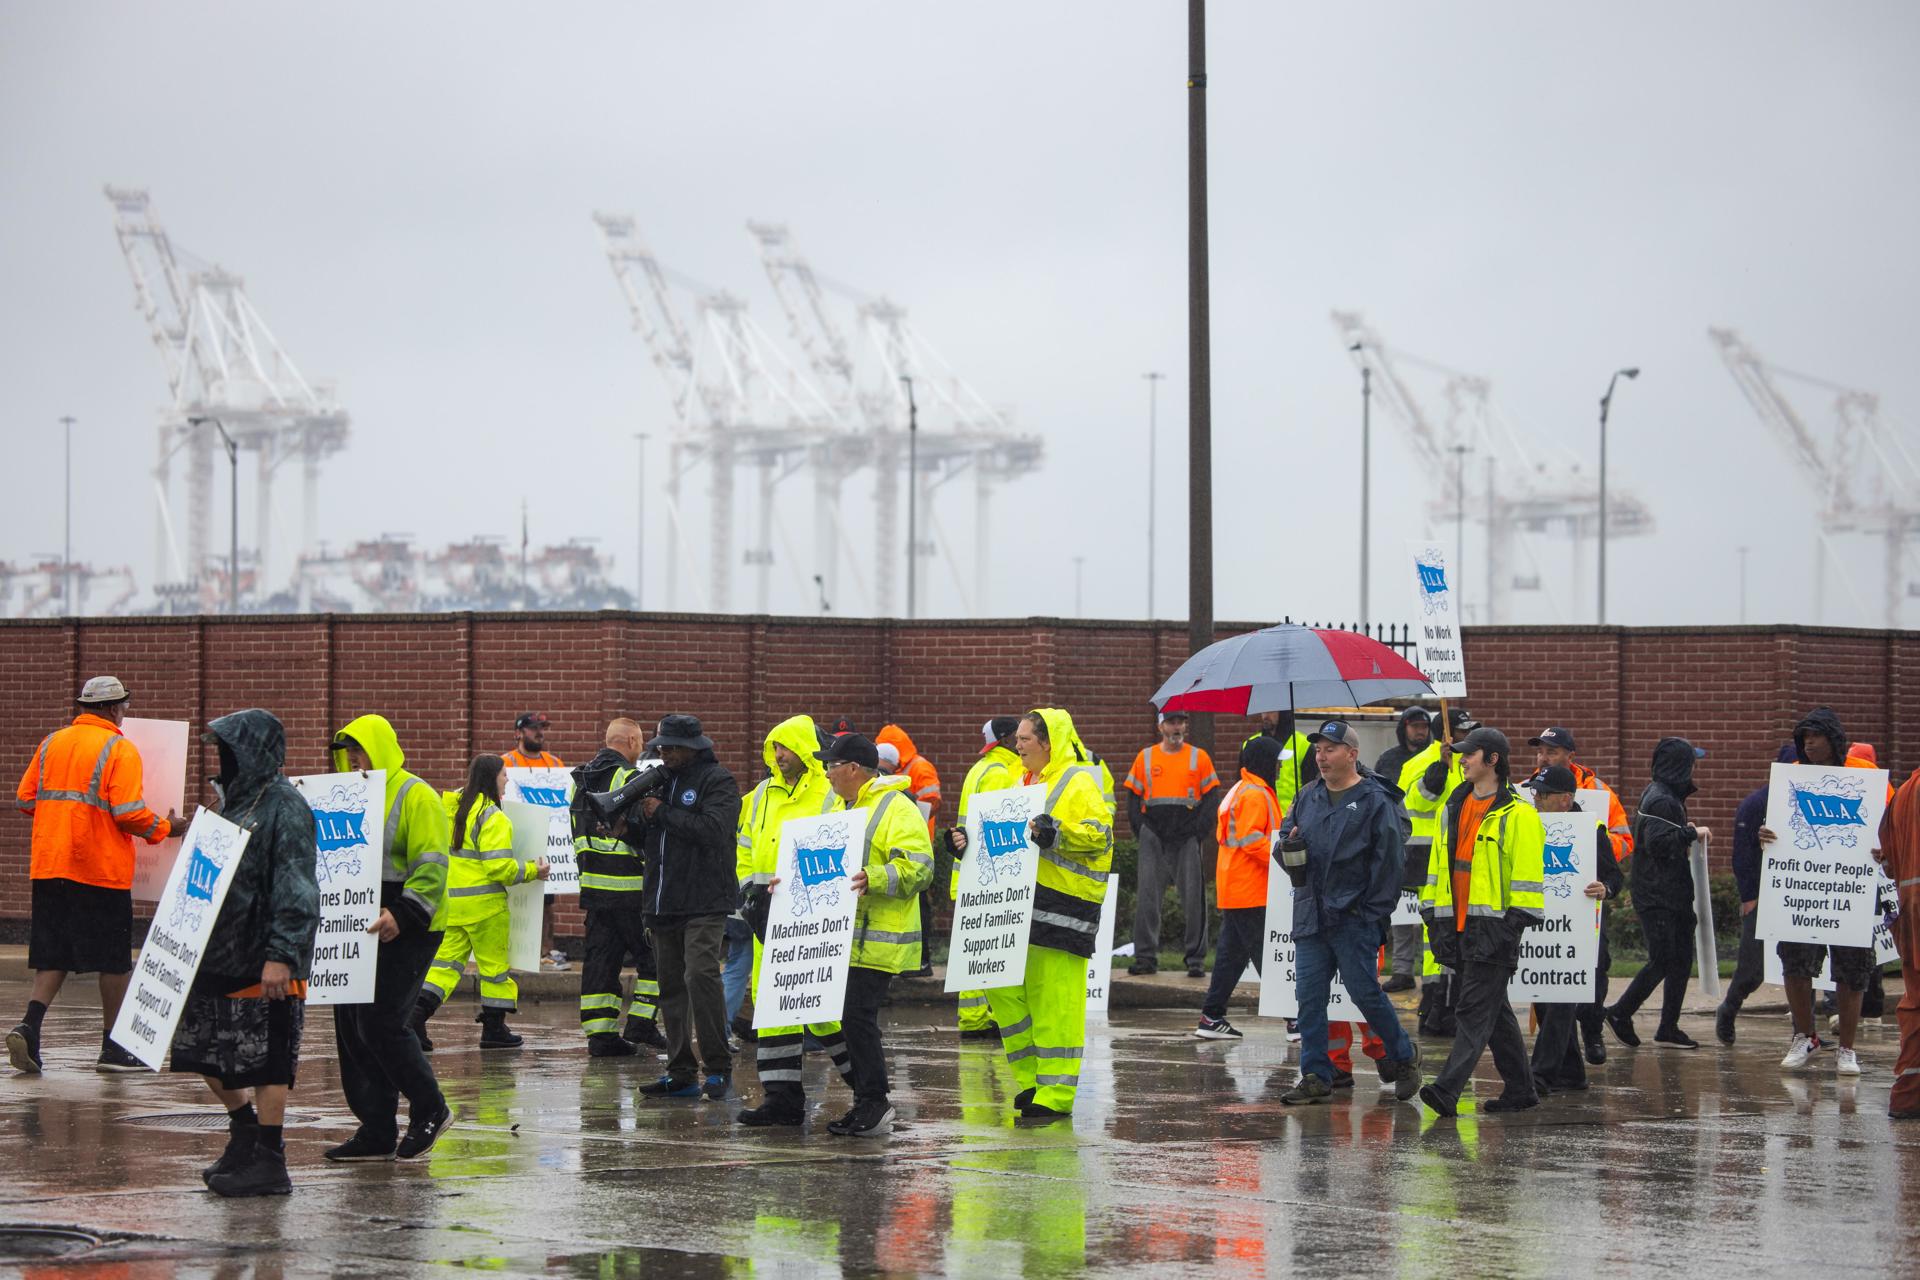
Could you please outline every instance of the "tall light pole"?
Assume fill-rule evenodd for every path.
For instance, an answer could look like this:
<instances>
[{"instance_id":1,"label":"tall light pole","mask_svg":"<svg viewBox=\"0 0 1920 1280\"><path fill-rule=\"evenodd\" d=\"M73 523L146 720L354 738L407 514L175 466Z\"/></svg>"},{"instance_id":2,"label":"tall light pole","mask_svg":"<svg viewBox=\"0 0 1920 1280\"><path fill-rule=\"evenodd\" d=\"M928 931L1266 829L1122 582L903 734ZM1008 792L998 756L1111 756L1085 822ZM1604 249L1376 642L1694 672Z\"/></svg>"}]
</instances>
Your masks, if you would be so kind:
<instances>
[{"instance_id":1,"label":"tall light pole","mask_svg":"<svg viewBox=\"0 0 1920 1280\"><path fill-rule=\"evenodd\" d=\"M1465 604L1461 584L1464 566L1464 511L1465 507L1464 468L1466 455L1472 451L1470 446L1456 444L1448 448L1455 455L1456 521L1456 557L1453 569L1454 579L1451 589L1461 603L1461 615L1464 623Z\"/></svg>"},{"instance_id":2,"label":"tall light pole","mask_svg":"<svg viewBox=\"0 0 1920 1280\"><path fill-rule=\"evenodd\" d=\"M1082 602L1082 574L1085 557L1077 555L1073 557L1074 571L1074 598L1075 618L1083 617Z\"/></svg>"},{"instance_id":3,"label":"tall light pole","mask_svg":"<svg viewBox=\"0 0 1920 1280\"><path fill-rule=\"evenodd\" d=\"M1740 545L1737 549L1739 561L1739 610L1738 619L1741 624L1745 624L1748 618L1747 601L1747 562L1749 547Z\"/></svg>"},{"instance_id":4,"label":"tall light pole","mask_svg":"<svg viewBox=\"0 0 1920 1280\"><path fill-rule=\"evenodd\" d=\"M917 525L917 409L912 376L901 374L900 381L904 384L909 402L909 462L907 480L909 511L907 582L907 619L914 619L916 609L918 544Z\"/></svg>"},{"instance_id":5,"label":"tall light pole","mask_svg":"<svg viewBox=\"0 0 1920 1280\"><path fill-rule=\"evenodd\" d=\"M1188 74L1187 78L1189 233L1189 653L1198 653L1214 641L1214 620L1211 454L1209 238L1208 230L1205 0L1188 0ZM1201 749L1214 747L1212 714L1200 712L1191 718L1191 738Z\"/></svg>"},{"instance_id":6,"label":"tall light pole","mask_svg":"<svg viewBox=\"0 0 1920 1280\"><path fill-rule=\"evenodd\" d=\"M1602 624L1606 623L1608 512L1607 495L1607 426L1611 400L1619 378L1637 379L1640 371L1637 366L1617 370L1610 378L1606 391L1600 401L1598 555L1598 584L1597 621Z\"/></svg>"},{"instance_id":7,"label":"tall light pole","mask_svg":"<svg viewBox=\"0 0 1920 1280\"><path fill-rule=\"evenodd\" d=\"M62 590L63 612L70 617L75 613L73 596L71 537L71 430L77 419L71 416L64 416L59 419L65 431L64 526L64 546L62 562Z\"/></svg>"},{"instance_id":8,"label":"tall light pole","mask_svg":"<svg viewBox=\"0 0 1920 1280\"><path fill-rule=\"evenodd\" d=\"M1364 362L1364 356L1361 366L1363 411L1360 526L1361 530L1360 575L1360 605L1359 620L1363 629L1370 622L1370 427L1371 365ZM1353 352L1363 352L1364 344L1356 342L1348 349Z\"/></svg>"},{"instance_id":9,"label":"tall light pole","mask_svg":"<svg viewBox=\"0 0 1920 1280\"><path fill-rule=\"evenodd\" d=\"M234 616L238 614L237 464L237 444L217 417L188 417L189 424L195 426L207 423L214 425L220 436L228 455L230 466L230 543L228 601L228 614Z\"/></svg>"},{"instance_id":10,"label":"tall light pole","mask_svg":"<svg viewBox=\"0 0 1920 1280\"><path fill-rule=\"evenodd\" d=\"M1150 371L1141 376L1149 383L1149 417L1148 462L1149 498L1147 528L1147 619L1151 622L1155 616L1155 571L1157 503L1157 384L1166 376L1162 373Z\"/></svg>"},{"instance_id":11,"label":"tall light pole","mask_svg":"<svg viewBox=\"0 0 1920 1280\"><path fill-rule=\"evenodd\" d=\"M644 563L645 529L644 520L646 485L646 461L645 444L650 438L650 433L634 433L638 455L638 485L636 505L636 578L635 611L644 611Z\"/></svg>"}]
</instances>

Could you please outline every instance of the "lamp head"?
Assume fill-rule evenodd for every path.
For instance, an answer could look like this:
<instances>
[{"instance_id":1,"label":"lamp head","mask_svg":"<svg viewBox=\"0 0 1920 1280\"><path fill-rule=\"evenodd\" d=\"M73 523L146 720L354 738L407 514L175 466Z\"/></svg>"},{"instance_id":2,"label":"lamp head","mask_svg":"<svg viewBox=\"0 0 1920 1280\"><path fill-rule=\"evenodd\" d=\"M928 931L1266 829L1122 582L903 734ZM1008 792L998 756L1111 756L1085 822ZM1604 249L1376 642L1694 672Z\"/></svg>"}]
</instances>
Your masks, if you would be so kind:
<instances>
[{"instance_id":1,"label":"lamp head","mask_svg":"<svg viewBox=\"0 0 1920 1280\"><path fill-rule=\"evenodd\" d=\"M1637 379L1641 370L1637 367L1630 367L1620 370L1620 374L1629 379Z\"/></svg>"}]
</instances>

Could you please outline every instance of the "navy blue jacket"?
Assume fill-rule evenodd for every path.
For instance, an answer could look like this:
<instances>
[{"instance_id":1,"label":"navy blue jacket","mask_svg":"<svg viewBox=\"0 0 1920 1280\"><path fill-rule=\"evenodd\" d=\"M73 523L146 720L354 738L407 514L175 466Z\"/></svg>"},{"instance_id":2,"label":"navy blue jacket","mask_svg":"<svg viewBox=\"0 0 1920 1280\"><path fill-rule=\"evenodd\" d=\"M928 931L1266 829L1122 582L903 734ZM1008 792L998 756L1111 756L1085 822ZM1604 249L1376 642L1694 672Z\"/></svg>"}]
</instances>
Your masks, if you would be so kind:
<instances>
[{"instance_id":1,"label":"navy blue jacket","mask_svg":"<svg viewBox=\"0 0 1920 1280\"><path fill-rule=\"evenodd\" d=\"M1284 830L1298 830L1308 844L1305 882L1294 890L1293 936L1311 936L1347 923L1382 928L1399 900L1404 866L1404 837L1397 791L1363 771L1359 783L1335 806L1324 779L1317 779L1299 793L1287 817Z\"/></svg>"}]
</instances>

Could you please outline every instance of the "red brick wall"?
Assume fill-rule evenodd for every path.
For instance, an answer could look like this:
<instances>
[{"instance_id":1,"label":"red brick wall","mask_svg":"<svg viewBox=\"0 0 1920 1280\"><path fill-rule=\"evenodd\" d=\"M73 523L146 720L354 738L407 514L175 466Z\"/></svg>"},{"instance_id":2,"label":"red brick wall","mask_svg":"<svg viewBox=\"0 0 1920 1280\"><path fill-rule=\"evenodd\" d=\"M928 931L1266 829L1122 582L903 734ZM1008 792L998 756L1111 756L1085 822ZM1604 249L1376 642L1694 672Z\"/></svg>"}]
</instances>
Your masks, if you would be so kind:
<instances>
[{"instance_id":1,"label":"red brick wall","mask_svg":"<svg viewBox=\"0 0 1920 1280\"><path fill-rule=\"evenodd\" d=\"M1047 620L900 622L601 613L162 619L0 622L0 758L21 769L41 735L70 717L72 693L89 674L116 673L133 689L135 714L194 723L246 706L267 706L287 724L292 772L323 770L332 730L362 712L380 712L394 722L412 769L440 788L458 786L473 752L510 747L517 714L538 709L554 719L548 745L571 764L593 753L607 718L625 713L647 722L670 710L698 713L746 789L760 775L759 742L773 723L795 712L850 716L867 732L896 719L940 769L951 807L987 716L1051 704L1070 709L1083 736L1120 776L1154 729L1148 697L1186 654L1185 625ZM1573 728L1585 759L1632 804L1644 782L1653 743L1672 732L1706 745L1697 818L1725 830L1736 802L1763 779L1773 752L1803 710L1824 701L1902 777L1920 762L1920 633L1758 628L1660 629L1467 628L1472 712L1507 731L1517 745L1549 723ZM0 921L14 927L27 916L27 819L11 812L0 823ZM1229 775L1247 722L1221 717L1216 763ZM569 905L558 913L562 936L578 935L579 915Z\"/></svg>"}]
</instances>

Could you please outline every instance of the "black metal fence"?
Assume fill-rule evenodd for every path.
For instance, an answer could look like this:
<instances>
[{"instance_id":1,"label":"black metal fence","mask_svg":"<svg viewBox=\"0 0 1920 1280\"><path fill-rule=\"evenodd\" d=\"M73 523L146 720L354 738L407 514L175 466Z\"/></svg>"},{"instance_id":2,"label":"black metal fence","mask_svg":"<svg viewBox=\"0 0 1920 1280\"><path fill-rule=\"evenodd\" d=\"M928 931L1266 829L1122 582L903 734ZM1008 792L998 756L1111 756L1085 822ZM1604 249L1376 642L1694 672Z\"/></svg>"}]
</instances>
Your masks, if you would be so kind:
<instances>
[{"instance_id":1,"label":"black metal fence","mask_svg":"<svg viewBox=\"0 0 1920 1280\"><path fill-rule=\"evenodd\" d=\"M1314 621L1297 624L1319 629L1332 629L1348 631L1367 636L1395 650L1410 661L1415 647L1410 625L1385 623L1329 622ZM1283 624L1294 624L1292 617L1286 617L1281 620Z\"/></svg>"}]
</instances>

